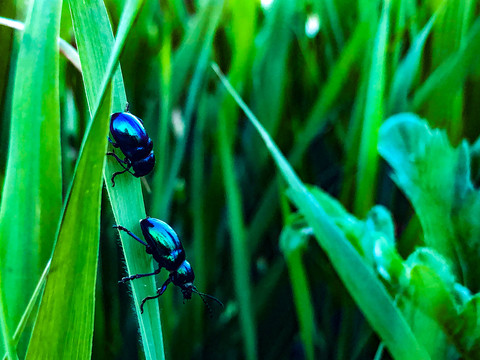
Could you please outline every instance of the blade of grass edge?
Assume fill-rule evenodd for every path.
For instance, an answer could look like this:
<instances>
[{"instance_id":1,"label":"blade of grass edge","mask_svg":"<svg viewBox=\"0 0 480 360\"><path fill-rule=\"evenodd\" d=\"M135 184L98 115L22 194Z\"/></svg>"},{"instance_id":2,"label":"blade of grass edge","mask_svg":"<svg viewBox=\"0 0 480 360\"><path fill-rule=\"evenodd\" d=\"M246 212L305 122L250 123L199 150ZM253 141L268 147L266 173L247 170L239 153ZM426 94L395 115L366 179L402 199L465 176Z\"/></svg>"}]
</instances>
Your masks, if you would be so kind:
<instances>
[{"instance_id":1,"label":"blade of grass edge","mask_svg":"<svg viewBox=\"0 0 480 360\"><path fill-rule=\"evenodd\" d=\"M18 359L18 356L16 352L16 347L13 340L9 327L6 320L7 316L7 306L6 308L4 297L0 295L0 325L1 327L3 344L7 352L6 356L10 359ZM1 276L0 278L0 286L1 284Z\"/></svg>"},{"instance_id":2,"label":"blade of grass edge","mask_svg":"<svg viewBox=\"0 0 480 360\"><path fill-rule=\"evenodd\" d=\"M366 265L350 243L328 217L323 209L301 181L258 120L231 86L219 69L218 65L214 63L212 67L229 93L230 93L259 133L288 185L292 190L293 200L312 227L317 240L328 256L337 273L342 280L352 297L360 308L371 325L384 342L394 358L399 359L430 359L429 355L416 339L405 319L392 300L381 283Z\"/></svg>"},{"instance_id":3,"label":"blade of grass edge","mask_svg":"<svg viewBox=\"0 0 480 360\"><path fill-rule=\"evenodd\" d=\"M100 230L100 216L101 196L103 180L102 176L104 165L112 97L110 88L101 107L86 132L75 171L74 177L61 221L51 266L42 300L27 354L27 359L57 359L66 358L89 359L92 351L95 298L95 287L97 270ZM58 329L69 329L66 333Z\"/></svg>"}]
</instances>

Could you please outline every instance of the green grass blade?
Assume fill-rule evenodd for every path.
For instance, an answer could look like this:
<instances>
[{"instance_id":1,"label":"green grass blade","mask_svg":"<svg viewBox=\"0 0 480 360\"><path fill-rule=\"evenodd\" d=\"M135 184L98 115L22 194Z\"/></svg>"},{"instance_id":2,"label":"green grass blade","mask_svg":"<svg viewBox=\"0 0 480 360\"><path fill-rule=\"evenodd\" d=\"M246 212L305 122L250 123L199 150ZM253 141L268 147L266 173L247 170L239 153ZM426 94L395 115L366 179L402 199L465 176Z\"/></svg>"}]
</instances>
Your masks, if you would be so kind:
<instances>
[{"instance_id":1,"label":"green grass blade","mask_svg":"<svg viewBox=\"0 0 480 360\"><path fill-rule=\"evenodd\" d=\"M162 195L161 196L158 207L155 212L157 216L166 217L170 207L171 200L173 196L175 186L184 156L192 118L194 116L199 95L203 87L205 80L205 74L207 70L215 33L220 19L221 12L223 5L223 1L211 0L208 15L208 25L204 40L200 43L202 44L191 83L189 89L185 109L185 114L183 118L184 124L184 129L183 134L179 139L174 153L172 162L164 188L156 192ZM173 84L178 87L177 80Z\"/></svg>"},{"instance_id":2,"label":"green grass blade","mask_svg":"<svg viewBox=\"0 0 480 360\"><path fill-rule=\"evenodd\" d=\"M470 29L464 40L460 49L448 58L432 72L422 85L417 88L414 94L412 102L412 107L415 111L432 99L432 94L439 89L443 88L449 92L453 89L457 89L463 85L465 77L475 62L475 56L480 52L480 19L477 19Z\"/></svg>"},{"instance_id":3,"label":"green grass blade","mask_svg":"<svg viewBox=\"0 0 480 360\"><path fill-rule=\"evenodd\" d=\"M10 359L18 359L18 357L11 332L11 331L7 322L7 307L4 300L4 296L0 296L0 328L2 335L3 344L7 352L6 356ZM0 286L1 284L1 278L0 280Z\"/></svg>"},{"instance_id":4,"label":"green grass blade","mask_svg":"<svg viewBox=\"0 0 480 360\"><path fill-rule=\"evenodd\" d=\"M242 202L240 189L237 181L234 163L233 149L229 144L228 129L228 118L222 113L219 118L218 133L218 143L222 170L225 186L225 190L227 202L230 232L232 239L232 250L234 281L236 296L239 302L240 322L242 329L245 352L246 358L252 360L257 358L256 330L255 321L253 314L251 292L251 283L249 275L250 267L250 255L247 246L247 240L242 210Z\"/></svg>"},{"instance_id":5,"label":"green grass blade","mask_svg":"<svg viewBox=\"0 0 480 360\"><path fill-rule=\"evenodd\" d=\"M221 73L217 65L213 64L212 66L226 88L234 98L260 134L285 180L291 189L295 204L300 210L313 230L317 240L329 257L331 262L337 273L373 328L385 343L394 358L399 359L429 359L429 355L417 341L406 321L383 286L350 243L326 214L324 210L306 188L257 119Z\"/></svg>"},{"instance_id":6,"label":"green grass blade","mask_svg":"<svg viewBox=\"0 0 480 360\"><path fill-rule=\"evenodd\" d=\"M365 108L358 162L357 188L355 202L355 210L357 214L364 215L373 204L375 193L371 190L376 182L378 163L378 156L376 148L377 140L377 135L383 116L383 109L387 48L388 32L389 34L390 1L386 0L384 4L381 18L378 27L372 56Z\"/></svg>"},{"instance_id":7,"label":"green grass blade","mask_svg":"<svg viewBox=\"0 0 480 360\"><path fill-rule=\"evenodd\" d=\"M41 297L47 277L51 265L51 261L49 261L46 266L40 278L27 306L17 327L15 330L12 341L15 347L17 345L24 330L26 326L35 307L37 300ZM4 360L8 360L8 354L5 353Z\"/></svg>"},{"instance_id":8,"label":"green grass blade","mask_svg":"<svg viewBox=\"0 0 480 360\"><path fill-rule=\"evenodd\" d=\"M81 63L85 89L91 113L95 111L93 107L101 96L101 92L106 74L111 75L112 67L115 68L116 59L121 52L127 35L138 12L140 2L129 2L126 7L119 26L118 44L114 46L114 40L107 14L103 2L97 0L81 1L70 0L70 5ZM106 184L116 223L125 227L137 234L141 234L139 220L146 217L140 181L132 176L119 176L116 180L116 187L112 188L110 180L112 173L119 170L119 166L114 160L110 159L106 163L104 174ZM155 282L153 277L134 280L131 284L133 299L139 322L140 332L145 353L146 359L163 359L164 355L162 334L158 304L152 301L146 303L144 314L140 314L139 305L142 299L155 293ZM126 263L129 274L153 272L151 257L145 251L143 246L133 241L128 235L120 233ZM126 97L120 67L118 66L113 76L113 108L115 112L124 110L126 103ZM134 111L135 107L132 103L131 110Z\"/></svg>"},{"instance_id":9,"label":"green grass blade","mask_svg":"<svg viewBox=\"0 0 480 360\"><path fill-rule=\"evenodd\" d=\"M436 14L434 14L414 41L407 54L396 70L394 78L391 87L389 98L389 113L395 113L407 110L407 97L412 85L413 80L418 72L422 54L425 43L434 23L436 18Z\"/></svg>"},{"instance_id":10,"label":"green grass blade","mask_svg":"<svg viewBox=\"0 0 480 360\"><path fill-rule=\"evenodd\" d=\"M280 238L280 247L286 260L292 288L293 292L293 296L299 323L301 337L305 347L306 359L313 360L315 357L314 345L315 323L315 315L311 297L311 292L307 277L306 270L302 260L302 254L309 238L300 230L296 230L293 226L289 225L282 232Z\"/></svg>"},{"instance_id":11,"label":"green grass blade","mask_svg":"<svg viewBox=\"0 0 480 360\"><path fill-rule=\"evenodd\" d=\"M67 59L81 72L81 67L80 62L77 51L67 42L60 37L58 40L60 52L62 52ZM4 17L0 17L0 24L17 30L24 31L24 24L20 21L9 19Z\"/></svg>"},{"instance_id":12,"label":"green grass blade","mask_svg":"<svg viewBox=\"0 0 480 360\"><path fill-rule=\"evenodd\" d=\"M93 326L95 302L95 288L97 269L100 228L100 215L101 195L103 182L102 174L104 166L111 109L111 87L101 107L86 133L74 177L70 194L67 200L53 256L52 263L39 312L27 354L27 359L65 359L70 358L89 359L91 355L93 335ZM60 329L68 329L68 331L57 331Z\"/></svg>"},{"instance_id":13,"label":"green grass blade","mask_svg":"<svg viewBox=\"0 0 480 360\"><path fill-rule=\"evenodd\" d=\"M261 116L266 122L265 126L271 134L275 134L280 123L283 107L285 102L284 95L287 80L285 76L287 72L289 53L293 36L291 29L294 15L295 1L289 0L278 0L273 2L265 21L264 25L256 40L257 46L254 64L253 63L252 75L255 80L253 83L255 104L255 108ZM260 154L252 145L250 148L255 155L258 162Z\"/></svg>"},{"instance_id":14,"label":"green grass blade","mask_svg":"<svg viewBox=\"0 0 480 360\"><path fill-rule=\"evenodd\" d=\"M0 213L0 272L2 276L0 293L8 315L5 318L9 329L14 329L18 324L38 280L51 254L62 206L62 194L60 142L59 59L57 40L59 34L61 1L35 1L31 5L17 60L14 86L8 159Z\"/></svg>"},{"instance_id":15,"label":"green grass blade","mask_svg":"<svg viewBox=\"0 0 480 360\"><path fill-rule=\"evenodd\" d=\"M298 164L315 137L327 122L328 118L327 113L341 94L347 80L356 62L362 53L362 49L365 40L368 36L368 29L366 24L359 24L354 32L345 46L339 59L332 69L331 74L321 91L310 114L307 119L305 124L298 137L301 141L296 142L289 156L290 163L294 165ZM275 199L278 182L278 176L276 176L265 193L260 204L259 209L256 213L250 225L248 237L250 242L254 244L260 244L260 240L268 228L269 222L267 219L271 219L274 215L271 209L271 204Z\"/></svg>"}]
</instances>

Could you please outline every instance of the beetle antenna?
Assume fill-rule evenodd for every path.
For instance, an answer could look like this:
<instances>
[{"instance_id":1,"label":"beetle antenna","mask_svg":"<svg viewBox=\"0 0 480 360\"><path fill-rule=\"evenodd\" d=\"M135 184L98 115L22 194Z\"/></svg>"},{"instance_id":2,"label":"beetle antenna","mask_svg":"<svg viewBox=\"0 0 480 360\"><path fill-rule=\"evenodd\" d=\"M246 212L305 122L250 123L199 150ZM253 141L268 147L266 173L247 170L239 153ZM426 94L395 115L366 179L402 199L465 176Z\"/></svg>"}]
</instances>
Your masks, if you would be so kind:
<instances>
[{"instance_id":1,"label":"beetle antenna","mask_svg":"<svg viewBox=\"0 0 480 360\"><path fill-rule=\"evenodd\" d=\"M220 300L215 297L205 293L203 293L199 291L194 287L193 286L192 291L199 295L204 303L208 309L211 318L213 312L212 311L212 310L208 303L207 303L205 298L209 298L215 301L220 305L223 307L224 307L224 305Z\"/></svg>"}]
</instances>

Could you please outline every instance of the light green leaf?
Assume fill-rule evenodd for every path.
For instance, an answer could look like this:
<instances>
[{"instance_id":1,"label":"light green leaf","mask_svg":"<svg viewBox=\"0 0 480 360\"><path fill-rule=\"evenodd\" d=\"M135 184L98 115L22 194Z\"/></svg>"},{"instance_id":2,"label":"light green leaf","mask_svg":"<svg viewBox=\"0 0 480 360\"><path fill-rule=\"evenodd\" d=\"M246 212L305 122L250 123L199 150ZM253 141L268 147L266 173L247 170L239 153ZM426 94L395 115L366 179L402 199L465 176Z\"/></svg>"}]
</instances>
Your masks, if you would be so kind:
<instances>
[{"instance_id":1,"label":"light green leaf","mask_svg":"<svg viewBox=\"0 0 480 360\"><path fill-rule=\"evenodd\" d=\"M109 88L104 101L86 133L71 188L62 219L44 294L27 354L27 359L89 359L91 355L93 335L93 324L95 304L95 287L97 271L100 225L100 215L101 195L103 182L102 175L104 166L111 109L111 88ZM68 329L68 331L59 331L59 329Z\"/></svg>"},{"instance_id":2,"label":"light green leaf","mask_svg":"<svg viewBox=\"0 0 480 360\"><path fill-rule=\"evenodd\" d=\"M444 131L430 129L427 123L414 114L404 113L389 118L381 128L378 150L394 169L393 178L412 203L418 216L423 229L426 245L436 250L445 257L462 283L474 291L478 291L478 277L480 273L477 265L480 233L480 221L477 215L480 210L480 198L478 190L474 189L470 179L470 165L469 148L465 142L455 149L451 146Z\"/></svg>"},{"instance_id":3,"label":"light green leaf","mask_svg":"<svg viewBox=\"0 0 480 360\"><path fill-rule=\"evenodd\" d=\"M30 7L16 65L14 85L8 159L0 213L0 270L1 276L2 316L9 332L15 329L23 313L45 266L51 254L62 206L62 191L60 145L59 66L59 57L57 40L60 26L61 1L33 1ZM11 339L12 334L4 334L5 339ZM11 357L13 348L7 346Z\"/></svg>"}]
</instances>

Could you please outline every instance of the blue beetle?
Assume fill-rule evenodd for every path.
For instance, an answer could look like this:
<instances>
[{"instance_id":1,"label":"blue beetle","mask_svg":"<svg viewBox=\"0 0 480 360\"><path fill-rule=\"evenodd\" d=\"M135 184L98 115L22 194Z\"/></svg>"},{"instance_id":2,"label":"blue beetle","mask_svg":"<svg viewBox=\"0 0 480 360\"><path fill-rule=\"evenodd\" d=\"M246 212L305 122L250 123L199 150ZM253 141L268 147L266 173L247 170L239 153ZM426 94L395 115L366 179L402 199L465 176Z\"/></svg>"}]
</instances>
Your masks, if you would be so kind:
<instances>
[{"instance_id":1,"label":"blue beetle","mask_svg":"<svg viewBox=\"0 0 480 360\"><path fill-rule=\"evenodd\" d=\"M115 141L108 139L114 148L119 148L125 156L124 160L120 159L113 151L106 154L115 158L124 170L114 173L111 178L112 186L115 186L114 178L118 175L128 171L136 177L141 177L146 175L151 172L155 164L155 159L153 151L153 143L145 129L141 119L128 112L128 103L125 112L111 114L110 131ZM129 171L132 167L133 172Z\"/></svg>"},{"instance_id":2,"label":"blue beetle","mask_svg":"<svg viewBox=\"0 0 480 360\"><path fill-rule=\"evenodd\" d=\"M186 259L185 252L181 243L175 231L166 223L154 218L148 217L140 221L141 229L146 242L141 239L123 226L114 225L114 228L123 231L146 247L146 252L152 255L154 259L158 264L158 268L152 273L142 274L138 274L122 278L120 282L124 283L131 280L158 274L164 268L171 273L169 277L157 291L157 295L144 298L140 304L141 313L143 313L143 305L148 300L157 298L163 294L171 282L180 288L184 299L191 299L192 293L198 294L210 310L205 300L205 296L214 300L223 306L222 302L210 295L198 291L193 284L195 276L192 268L190 264Z\"/></svg>"}]
</instances>

